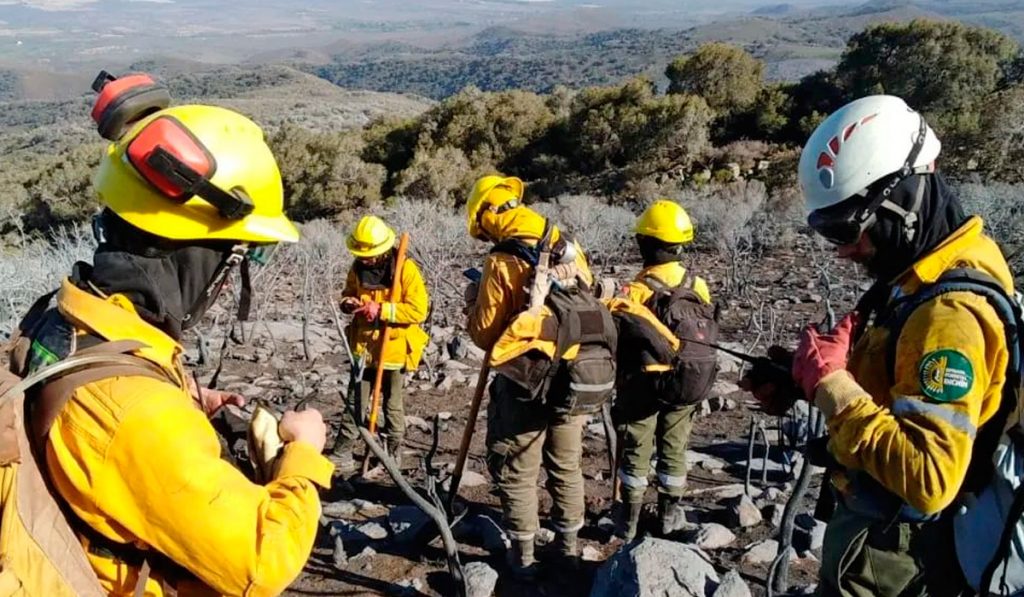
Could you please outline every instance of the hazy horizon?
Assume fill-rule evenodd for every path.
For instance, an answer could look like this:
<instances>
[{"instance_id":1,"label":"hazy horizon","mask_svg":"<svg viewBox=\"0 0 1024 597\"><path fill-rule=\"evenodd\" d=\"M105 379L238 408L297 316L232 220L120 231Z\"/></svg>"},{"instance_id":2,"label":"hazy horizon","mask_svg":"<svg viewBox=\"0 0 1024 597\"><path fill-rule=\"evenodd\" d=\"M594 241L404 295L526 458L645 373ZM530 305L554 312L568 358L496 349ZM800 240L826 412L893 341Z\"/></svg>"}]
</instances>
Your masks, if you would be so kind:
<instances>
[{"instance_id":1,"label":"hazy horizon","mask_svg":"<svg viewBox=\"0 0 1024 597\"><path fill-rule=\"evenodd\" d=\"M317 50L337 44L362 45L400 41L431 49L459 43L489 27L503 26L543 35L560 34L567 35L621 28L684 29L722 18L742 17L759 8L778 6L803 9L830 4L827 0L697 0L679 3L668 0L353 0L296 0L286 5L278 1L260 0L229 2L214 0L0 0L0 66L41 68L56 71L71 70L116 58L125 64L152 56L172 56L185 60L216 63L243 62L267 52L290 50Z\"/></svg>"}]
</instances>

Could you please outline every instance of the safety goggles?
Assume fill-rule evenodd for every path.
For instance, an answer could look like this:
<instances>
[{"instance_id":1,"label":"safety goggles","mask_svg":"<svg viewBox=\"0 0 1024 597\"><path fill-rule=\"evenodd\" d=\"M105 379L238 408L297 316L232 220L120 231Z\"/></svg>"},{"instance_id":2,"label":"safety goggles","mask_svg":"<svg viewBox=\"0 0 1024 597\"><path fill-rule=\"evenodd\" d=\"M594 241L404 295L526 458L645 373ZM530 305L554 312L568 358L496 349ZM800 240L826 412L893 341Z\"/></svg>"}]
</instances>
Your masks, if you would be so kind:
<instances>
[{"instance_id":1,"label":"safety goggles","mask_svg":"<svg viewBox=\"0 0 1024 597\"><path fill-rule=\"evenodd\" d=\"M808 217L808 225L828 241L836 245L849 245L858 242L861 237L877 220L879 211L888 211L896 216L902 221L903 229L908 241L915 237L918 212L923 198L924 184L919 182L916 187L911 209L906 209L890 199L893 191L904 178L900 177L893 184L887 181L885 185L870 201L851 199L834 206L811 212ZM870 191L864 195L871 196Z\"/></svg>"},{"instance_id":2,"label":"safety goggles","mask_svg":"<svg viewBox=\"0 0 1024 597\"><path fill-rule=\"evenodd\" d=\"M390 257L392 251L387 251L383 253L378 255L367 257L357 257L358 261L368 266L376 265L384 261Z\"/></svg>"},{"instance_id":3,"label":"safety goggles","mask_svg":"<svg viewBox=\"0 0 1024 597\"><path fill-rule=\"evenodd\" d=\"M856 243L867 229L871 227L877 219L877 213L868 211L868 206L863 202L852 198L835 206L817 210L810 213L807 220L810 227L829 242L836 245L847 245Z\"/></svg>"}]
</instances>

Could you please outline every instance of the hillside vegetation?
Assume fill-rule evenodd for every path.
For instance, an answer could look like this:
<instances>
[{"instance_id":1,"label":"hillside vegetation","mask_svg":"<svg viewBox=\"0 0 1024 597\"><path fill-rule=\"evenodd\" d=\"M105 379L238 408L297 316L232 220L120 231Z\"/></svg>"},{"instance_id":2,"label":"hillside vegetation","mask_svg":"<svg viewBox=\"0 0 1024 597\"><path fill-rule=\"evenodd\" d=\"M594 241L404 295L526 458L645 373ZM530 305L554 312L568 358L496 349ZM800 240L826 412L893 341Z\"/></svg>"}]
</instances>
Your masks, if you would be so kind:
<instances>
[{"instance_id":1,"label":"hillside vegetation","mask_svg":"<svg viewBox=\"0 0 1024 597\"><path fill-rule=\"evenodd\" d=\"M0 100L0 154L5 158L0 164L0 233L41 230L81 220L95 209L91 183L92 170L100 158L104 144L89 116L93 95L85 84L78 98L59 101ZM295 126L308 131L329 131L357 129L383 115L410 117L427 109L433 103L418 97L395 94L343 90L311 75L283 66L254 68L226 67L196 72L195 65L140 63L132 66L131 70L150 72L167 84L178 103L204 102L233 108L255 119L272 135L280 127Z\"/></svg>"},{"instance_id":2,"label":"hillside vegetation","mask_svg":"<svg viewBox=\"0 0 1024 597\"><path fill-rule=\"evenodd\" d=\"M528 179L533 200L569 194L593 194L619 203L644 202L656 194L671 194L708 185L755 178L765 185L770 205L786 208L796 197L793 187L797 150L822 117L853 97L882 92L903 95L925 114L944 140L943 169L964 180L1019 182L1024 176L1020 139L1024 102L1020 50L1015 41L995 31L948 21L918 21L872 25L849 38L836 66L790 83L767 82L763 61L737 46L712 41L673 58L665 70L666 92L641 73L618 84L574 89L559 85L546 94L525 90L486 91L470 86L435 104L411 97L343 91L320 79L284 66L254 68L226 67L198 73L181 66L135 65L164 77L180 100L218 103L241 110L263 124L280 161L290 213L298 219L334 217L350 209L368 207L397 196L450 208L458 207L474 177L496 169ZM89 96L65 102L3 102L0 106L1 151L11 157L0 166L0 196L10 217L5 230L33 231L81 219L94 209L88 180L101 147L87 117Z\"/></svg>"},{"instance_id":3,"label":"hillside vegetation","mask_svg":"<svg viewBox=\"0 0 1024 597\"><path fill-rule=\"evenodd\" d=\"M764 62L766 78L773 81L794 81L817 70L831 67L838 61L849 38L869 26L893 22L906 23L916 19L944 20L949 18L986 24L1014 38L1022 28L1014 23L1020 16L1000 6L956 9L941 3L900 2L872 2L861 5L804 10L782 10L776 14L759 10L749 16L734 16L681 30L624 28L572 35L551 35L514 24L491 27L462 42L431 49L396 43L379 47L345 46L316 52L316 59L309 59L303 51L292 57L297 67L349 88L414 93L441 100L470 85L485 91L519 89L547 93L560 84L573 88L621 83L627 77L645 73L661 84L663 68L677 56L710 42L724 42L743 48Z\"/></svg>"}]
</instances>

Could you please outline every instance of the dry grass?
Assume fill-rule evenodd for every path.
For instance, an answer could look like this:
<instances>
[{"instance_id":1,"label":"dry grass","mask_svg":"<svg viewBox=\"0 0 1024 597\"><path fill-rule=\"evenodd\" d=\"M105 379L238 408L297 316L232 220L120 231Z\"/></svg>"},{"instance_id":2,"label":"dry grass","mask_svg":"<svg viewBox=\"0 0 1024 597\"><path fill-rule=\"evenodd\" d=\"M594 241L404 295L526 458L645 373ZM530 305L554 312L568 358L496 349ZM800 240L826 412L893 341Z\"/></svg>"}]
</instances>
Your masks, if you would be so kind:
<instances>
[{"instance_id":1,"label":"dry grass","mask_svg":"<svg viewBox=\"0 0 1024 597\"><path fill-rule=\"evenodd\" d=\"M90 260L95 246L91 231L87 226L82 225L74 227L56 229L47 240L29 240L22 236L12 249L0 249L0 302L0 338L7 338L20 319L38 297L56 288L60 282L71 270L72 265L79 260Z\"/></svg>"}]
</instances>

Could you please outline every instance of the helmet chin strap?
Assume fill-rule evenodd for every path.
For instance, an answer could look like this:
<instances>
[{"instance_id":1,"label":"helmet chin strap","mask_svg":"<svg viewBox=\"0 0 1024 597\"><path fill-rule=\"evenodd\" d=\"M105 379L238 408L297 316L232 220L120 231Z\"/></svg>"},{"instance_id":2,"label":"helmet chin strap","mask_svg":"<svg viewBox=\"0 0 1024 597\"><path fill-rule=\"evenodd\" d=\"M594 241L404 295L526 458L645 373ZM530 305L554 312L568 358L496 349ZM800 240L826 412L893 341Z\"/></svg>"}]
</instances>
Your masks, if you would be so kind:
<instances>
[{"instance_id":1,"label":"helmet chin strap","mask_svg":"<svg viewBox=\"0 0 1024 597\"><path fill-rule=\"evenodd\" d=\"M182 330L186 330L198 324L204 314L215 301L221 292L231 270L237 265L245 264L249 248L247 243L241 243L233 246L214 274L204 290L196 300L182 319L181 324ZM242 282L242 295L239 303L238 318L244 322L248 317L251 300L251 283L247 271L243 271ZM243 266L243 270L249 269Z\"/></svg>"},{"instance_id":2,"label":"helmet chin strap","mask_svg":"<svg viewBox=\"0 0 1024 597\"><path fill-rule=\"evenodd\" d=\"M924 180L918 179L914 195L914 200L909 210L905 209L888 198L884 199L879 207L897 215L902 219L903 223L902 229L905 240L909 243L916 238L919 220L918 216L923 199L925 184Z\"/></svg>"}]
</instances>

